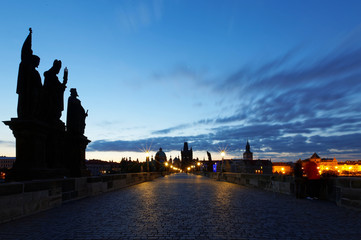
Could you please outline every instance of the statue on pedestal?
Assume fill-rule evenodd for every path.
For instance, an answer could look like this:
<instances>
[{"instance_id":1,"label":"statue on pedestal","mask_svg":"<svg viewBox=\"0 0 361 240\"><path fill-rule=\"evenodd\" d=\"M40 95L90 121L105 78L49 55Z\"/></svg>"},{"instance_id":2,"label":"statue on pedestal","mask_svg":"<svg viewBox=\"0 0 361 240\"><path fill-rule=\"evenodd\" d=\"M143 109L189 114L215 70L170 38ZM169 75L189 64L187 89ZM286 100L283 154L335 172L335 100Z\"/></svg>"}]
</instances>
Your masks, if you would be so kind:
<instances>
[{"instance_id":1,"label":"statue on pedestal","mask_svg":"<svg viewBox=\"0 0 361 240\"><path fill-rule=\"evenodd\" d=\"M88 110L86 113L85 111L81 104L81 101L77 98L78 96L77 91L75 88L71 88L70 91L71 95L68 99L67 122L66 124L67 128L67 132L72 133L80 134L84 134L85 125L85 120L88 115Z\"/></svg>"},{"instance_id":2,"label":"statue on pedestal","mask_svg":"<svg viewBox=\"0 0 361 240\"><path fill-rule=\"evenodd\" d=\"M209 172L213 172L213 167L211 153L207 151L208 161L207 171Z\"/></svg>"},{"instance_id":3,"label":"statue on pedestal","mask_svg":"<svg viewBox=\"0 0 361 240\"><path fill-rule=\"evenodd\" d=\"M68 71L65 67L64 71L63 83L60 82L57 76L61 68L61 61L56 59L54 62L52 67L47 71L44 74L45 79L44 80L44 117L47 122L52 123L59 121L61 116L64 109L64 93L66 86L68 78Z\"/></svg>"},{"instance_id":4,"label":"statue on pedestal","mask_svg":"<svg viewBox=\"0 0 361 240\"><path fill-rule=\"evenodd\" d=\"M40 75L36 69L39 66L40 60L39 56L33 55L32 46L31 48L32 40L32 31L30 27L29 31L30 31L28 36L24 42L21 53L21 62L19 66L18 79L17 84L18 104L17 111L19 119L34 119L39 117L40 109L39 109L42 90L42 84Z\"/></svg>"},{"instance_id":5,"label":"statue on pedestal","mask_svg":"<svg viewBox=\"0 0 361 240\"><path fill-rule=\"evenodd\" d=\"M36 69L39 65L40 61L39 57L33 54L31 43L32 39L32 32L29 28L30 32L22 46L17 85L17 93L19 98L17 111L18 117L4 122L12 131L16 139L16 160L13 167L7 176L7 181L18 180L28 180L52 178L61 178L65 176L78 177L87 175L85 164L85 155L86 147L90 141L83 135L85 126L85 119L87 115L78 99L76 89L72 89L69 100L68 117L67 122L69 131L65 132L65 125L60 119L64 106L64 93L68 78L68 69L64 68L64 75L62 84L57 76L61 68L61 60L55 60L52 67L44 73L44 84L42 85L40 74Z\"/></svg>"}]
</instances>

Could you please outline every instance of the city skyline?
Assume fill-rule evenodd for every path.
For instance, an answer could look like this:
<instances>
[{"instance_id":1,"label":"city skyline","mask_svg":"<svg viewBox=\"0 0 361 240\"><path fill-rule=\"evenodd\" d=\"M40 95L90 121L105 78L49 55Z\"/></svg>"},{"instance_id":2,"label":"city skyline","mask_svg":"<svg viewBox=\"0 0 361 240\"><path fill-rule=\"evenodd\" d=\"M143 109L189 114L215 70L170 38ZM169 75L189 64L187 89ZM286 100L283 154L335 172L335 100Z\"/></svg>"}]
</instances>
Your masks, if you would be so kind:
<instances>
[{"instance_id":1,"label":"city skyline","mask_svg":"<svg viewBox=\"0 0 361 240\"><path fill-rule=\"evenodd\" d=\"M16 86L21 47L27 35L29 26L33 29L32 51L41 58L38 70L44 81L43 73L50 68L54 59L61 59L63 64L59 79L65 66L69 68L69 80L64 96L65 109L61 119L66 122L66 104L70 88L76 88L85 109L89 109L89 115L86 121L85 135L92 141L87 147L87 159L120 160L125 157L145 160L144 149L150 149L153 156L161 146L169 157L178 157L185 141L193 148L195 158L207 159L206 151L211 152L214 159L220 159L220 149L227 148L227 158L241 158L248 139L255 158L289 161L307 158L316 152L323 157L354 160L361 159L361 116L360 112L361 100L361 3L353 0L344 5L339 1L206 1L110 1L104 2L70 1L54 2L32 1L0 2L0 20L6 24L2 30L3 36L0 40L4 55L1 66L0 106L1 122L16 117L17 97ZM15 139L10 129L3 124L0 128L0 155L15 156Z\"/></svg>"}]
</instances>

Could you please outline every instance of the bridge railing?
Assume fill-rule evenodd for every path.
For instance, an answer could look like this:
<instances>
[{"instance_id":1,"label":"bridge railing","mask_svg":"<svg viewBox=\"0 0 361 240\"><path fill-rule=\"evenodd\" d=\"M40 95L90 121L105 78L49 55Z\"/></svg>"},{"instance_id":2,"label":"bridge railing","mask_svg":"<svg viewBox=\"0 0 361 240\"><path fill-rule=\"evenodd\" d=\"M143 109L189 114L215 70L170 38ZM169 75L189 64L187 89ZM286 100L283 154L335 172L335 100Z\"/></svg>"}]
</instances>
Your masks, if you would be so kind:
<instances>
[{"instance_id":1,"label":"bridge railing","mask_svg":"<svg viewBox=\"0 0 361 240\"><path fill-rule=\"evenodd\" d=\"M198 172L195 174L201 174L213 179L225 181L245 186L258 188L269 191L274 191L272 192L291 195L295 194L295 182L293 176L266 174L258 174L240 173L226 172L222 173L218 172ZM330 177L326 178L321 178L322 184L320 195L320 199L335 202L337 205L354 209L361 210L361 177Z\"/></svg>"},{"instance_id":2,"label":"bridge railing","mask_svg":"<svg viewBox=\"0 0 361 240\"><path fill-rule=\"evenodd\" d=\"M154 179L163 175L159 172L145 173L137 173L115 174L92 177L71 178L63 179L36 180L32 181L3 183L0 184L0 223L6 222L15 219L59 206L66 202L83 198L115 190Z\"/></svg>"}]
</instances>

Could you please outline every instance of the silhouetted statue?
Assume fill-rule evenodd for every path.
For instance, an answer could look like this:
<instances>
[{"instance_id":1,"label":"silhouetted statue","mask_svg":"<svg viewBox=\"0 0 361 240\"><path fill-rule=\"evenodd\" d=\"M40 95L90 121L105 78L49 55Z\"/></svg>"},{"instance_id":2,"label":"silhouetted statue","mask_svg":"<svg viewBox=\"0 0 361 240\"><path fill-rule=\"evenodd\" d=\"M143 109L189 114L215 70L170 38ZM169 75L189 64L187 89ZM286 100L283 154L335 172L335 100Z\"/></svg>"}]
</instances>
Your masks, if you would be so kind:
<instances>
[{"instance_id":1,"label":"silhouetted statue","mask_svg":"<svg viewBox=\"0 0 361 240\"><path fill-rule=\"evenodd\" d=\"M211 153L207 151L208 160L207 169L208 172L213 172L213 167Z\"/></svg>"},{"instance_id":2,"label":"silhouetted statue","mask_svg":"<svg viewBox=\"0 0 361 240\"><path fill-rule=\"evenodd\" d=\"M44 103L44 114L45 119L49 122L56 122L60 119L62 112L64 109L64 93L66 86L68 75L68 71L65 67L64 71L63 83L60 82L57 76L61 68L61 60L54 60L53 66L49 70L44 73L44 96L45 94Z\"/></svg>"},{"instance_id":3,"label":"silhouetted statue","mask_svg":"<svg viewBox=\"0 0 361 240\"><path fill-rule=\"evenodd\" d=\"M305 193L305 180L303 177L302 160L300 159L295 163L294 168L294 174L295 188L296 198L303 198Z\"/></svg>"},{"instance_id":4,"label":"silhouetted statue","mask_svg":"<svg viewBox=\"0 0 361 240\"><path fill-rule=\"evenodd\" d=\"M19 99L18 104L18 117L4 122L12 131L16 139L16 160L13 167L7 176L7 180L14 180L18 181L27 180L69 177L79 177L88 175L85 165L85 158L86 148L90 141L83 135L85 126L85 119L87 115L82 107L75 89L71 90L71 96L69 99L68 118L68 132L66 132L65 125L60 119L64 106L64 93L68 78L68 71L65 67L63 81L61 84L57 76L61 68L61 61L55 60L52 67L44 73L44 84L43 84L39 73L36 69L39 65L41 59L37 56L33 55L32 46L32 32L29 28L30 32L23 44L21 52L21 61L19 66L19 70L16 91Z\"/></svg>"},{"instance_id":5,"label":"silhouetted statue","mask_svg":"<svg viewBox=\"0 0 361 240\"><path fill-rule=\"evenodd\" d=\"M212 161L211 153L207 151L208 160L211 161Z\"/></svg>"},{"instance_id":6,"label":"silhouetted statue","mask_svg":"<svg viewBox=\"0 0 361 240\"><path fill-rule=\"evenodd\" d=\"M31 47L32 43L32 31L30 27L28 36L24 42L21 53L21 62L19 66L18 79L17 86L18 102L18 106L17 111L19 119L32 119L38 117L39 113L39 106L42 89L41 79L40 75L36 69L39 65L40 61L39 57L33 54Z\"/></svg>"},{"instance_id":7,"label":"silhouetted statue","mask_svg":"<svg viewBox=\"0 0 361 240\"><path fill-rule=\"evenodd\" d=\"M68 99L67 120L67 124L66 122L68 132L75 133L84 134L85 124L85 119L88 115L88 110L86 113L85 111L81 104L81 100L77 99L78 96L77 91L75 88L71 88L70 91L71 95Z\"/></svg>"}]
</instances>

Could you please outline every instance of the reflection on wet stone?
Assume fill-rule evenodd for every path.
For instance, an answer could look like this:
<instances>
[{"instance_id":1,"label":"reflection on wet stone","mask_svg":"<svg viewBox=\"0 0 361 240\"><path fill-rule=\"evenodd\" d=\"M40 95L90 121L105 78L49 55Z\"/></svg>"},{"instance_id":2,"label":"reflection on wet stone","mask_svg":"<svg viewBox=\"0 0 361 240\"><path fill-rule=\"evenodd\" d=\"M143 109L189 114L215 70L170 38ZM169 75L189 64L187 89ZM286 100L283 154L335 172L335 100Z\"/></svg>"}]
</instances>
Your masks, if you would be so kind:
<instances>
[{"instance_id":1,"label":"reflection on wet stone","mask_svg":"<svg viewBox=\"0 0 361 240\"><path fill-rule=\"evenodd\" d=\"M55 209L5 224L0 225L0 239L134 239L283 239L343 239L354 240L359 239L361 220L361 212L338 207L332 203L320 201L308 201L296 199L292 196L276 194L225 182L212 180L205 177L182 173L168 176L110 193L69 203L60 208Z\"/></svg>"}]
</instances>

